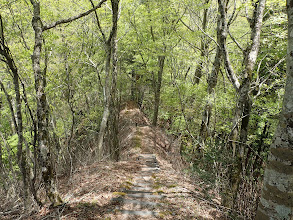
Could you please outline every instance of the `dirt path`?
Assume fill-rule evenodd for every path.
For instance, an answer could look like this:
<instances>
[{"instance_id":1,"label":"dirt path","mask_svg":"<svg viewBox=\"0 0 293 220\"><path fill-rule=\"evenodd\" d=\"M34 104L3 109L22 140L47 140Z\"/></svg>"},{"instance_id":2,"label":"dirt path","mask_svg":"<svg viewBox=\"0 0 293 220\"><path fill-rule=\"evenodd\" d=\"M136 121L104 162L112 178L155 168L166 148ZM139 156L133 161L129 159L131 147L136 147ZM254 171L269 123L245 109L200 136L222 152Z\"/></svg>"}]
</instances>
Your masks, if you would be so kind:
<instances>
[{"instance_id":1,"label":"dirt path","mask_svg":"<svg viewBox=\"0 0 293 220\"><path fill-rule=\"evenodd\" d=\"M85 166L76 171L70 179L66 178L62 178L59 183L62 195L66 202L64 206L53 209L44 208L30 218L33 219L106 219L110 220L137 219L187 219L225 219L223 212L220 208L218 198L207 200L203 191L196 183L201 180L187 176L181 170L184 166L181 160L178 147L160 130L155 130L149 126L148 121L138 109L127 109L121 112L120 139L122 150L121 161L117 162L101 162L95 163L89 166Z\"/></svg>"},{"instance_id":2,"label":"dirt path","mask_svg":"<svg viewBox=\"0 0 293 220\"><path fill-rule=\"evenodd\" d=\"M136 219L138 215L140 217L144 217L148 219L153 219L160 216L164 215L161 209L162 205L163 207L162 200L166 197L162 192L155 190L155 173L159 172L160 169L158 163L154 154L140 154L137 158L141 163L140 175L136 178L133 181L128 187L121 190L123 194L116 198L112 199L112 201L119 201L121 208L113 211L119 213L114 217L110 219Z\"/></svg>"}]
</instances>

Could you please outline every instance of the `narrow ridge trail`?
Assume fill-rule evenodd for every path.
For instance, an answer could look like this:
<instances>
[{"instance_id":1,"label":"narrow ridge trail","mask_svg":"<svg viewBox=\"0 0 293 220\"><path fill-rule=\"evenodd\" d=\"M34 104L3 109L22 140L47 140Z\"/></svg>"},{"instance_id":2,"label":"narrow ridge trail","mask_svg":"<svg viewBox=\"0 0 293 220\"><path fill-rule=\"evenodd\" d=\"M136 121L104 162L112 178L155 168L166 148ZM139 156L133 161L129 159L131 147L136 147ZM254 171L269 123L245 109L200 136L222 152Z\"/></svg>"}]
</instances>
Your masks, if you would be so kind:
<instances>
[{"instance_id":1,"label":"narrow ridge trail","mask_svg":"<svg viewBox=\"0 0 293 220\"><path fill-rule=\"evenodd\" d=\"M117 211L124 215L122 219L134 219L137 217L132 217L133 215L136 216L145 217L149 219L153 217L160 217L161 214L159 209L162 204L160 202L165 196L160 193L156 192L154 188L154 175L160 170L158 162L154 154L140 154L137 158L142 164L140 175L135 179L133 184L130 190L126 189L121 190L126 194L112 200L114 201L118 201L123 204L123 208ZM126 199L130 197L132 199Z\"/></svg>"},{"instance_id":2,"label":"narrow ridge trail","mask_svg":"<svg viewBox=\"0 0 293 220\"><path fill-rule=\"evenodd\" d=\"M184 167L184 163L181 158L179 150L179 144L172 140L160 129L151 127L147 119L139 109L135 108L127 109L127 108L120 112L120 129L119 136L121 151L121 160L117 162L106 161L96 162L89 165L85 165L76 170L74 174L70 177L60 178L59 182L61 195L66 201L65 205L54 210L43 208L40 212L33 215L31 219L63 219L77 220L96 219L115 220L166 219L183 220L200 219L204 220L225 219L225 211L220 205L220 201L218 195L211 189L206 190L207 184L198 177L188 175L182 171Z\"/></svg>"},{"instance_id":3,"label":"narrow ridge trail","mask_svg":"<svg viewBox=\"0 0 293 220\"><path fill-rule=\"evenodd\" d=\"M216 199L213 206L206 200L201 188L193 183L196 181L182 172L184 165L180 155L179 144L173 141L160 129L151 127L148 120L138 108L127 108L120 112L120 125L121 129L120 134L121 146L124 150L122 154L122 159L132 163L138 162L138 170L125 182L121 186L118 191L113 194L117 197L111 199L116 205L114 209L106 216L110 219L137 219L201 219L225 219L220 211L215 208L219 203Z\"/></svg>"}]
</instances>

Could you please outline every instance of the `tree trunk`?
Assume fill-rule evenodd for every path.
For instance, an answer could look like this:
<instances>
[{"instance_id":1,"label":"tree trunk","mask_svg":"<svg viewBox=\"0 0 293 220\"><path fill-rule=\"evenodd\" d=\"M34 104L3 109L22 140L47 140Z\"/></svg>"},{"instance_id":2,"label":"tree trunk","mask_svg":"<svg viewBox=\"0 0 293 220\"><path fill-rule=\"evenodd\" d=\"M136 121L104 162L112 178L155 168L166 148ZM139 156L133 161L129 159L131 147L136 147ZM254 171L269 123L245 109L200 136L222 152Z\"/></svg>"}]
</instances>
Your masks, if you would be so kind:
<instances>
[{"instance_id":1,"label":"tree trunk","mask_svg":"<svg viewBox=\"0 0 293 220\"><path fill-rule=\"evenodd\" d=\"M22 174L23 182L24 186L23 187L23 196L25 207L26 209L27 207L29 198L28 187L28 180L26 160L26 152L23 148L23 139L24 141L23 134L23 133L22 111L20 93L18 70L17 69L15 65L14 66L15 68L12 69L13 75L13 80L15 93L16 103L16 114L17 124L18 144L17 154L19 166Z\"/></svg>"},{"instance_id":2,"label":"tree trunk","mask_svg":"<svg viewBox=\"0 0 293 220\"><path fill-rule=\"evenodd\" d=\"M158 56L158 65L159 69L158 72L158 77L155 83L155 95L154 112L152 125L154 126L157 126L158 114L160 102L160 95L162 79L163 72L165 59L165 56ZM164 50L165 52L165 49Z\"/></svg>"},{"instance_id":3,"label":"tree trunk","mask_svg":"<svg viewBox=\"0 0 293 220\"><path fill-rule=\"evenodd\" d=\"M97 146L98 152L98 159L100 160L102 159L103 151L104 151L103 146L103 142L109 116L110 112L109 108L110 96L110 90L109 79L110 75L111 55L111 49L109 45L108 44L106 51L107 54L105 68L106 75L105 82L103 90L104 102L104 109L102 119L100 126Z\"/></svg>"},{"instance_id":4,"label":"tree trunk","mask_svg":"<svg viewBox=\"0 0 293 220\"><path fill-rule=\"evenodd\" d=\"M111 0L112 12L112 28L109 36L106 41L105 35L102 30L99 21L97 14L96 15L97 24L103 37L106 49L106 60L105 69L106 73L105 84L103 89L104 95L104 110L102 120L100 126L98 141L99 159L103 158L102 157L103 151L103 142L106 131L108 125L108 133L110 134L109 143L109 149L110 157L115 158L117 161L119 157L118 126L118 114L119 114L116 103L117 83L117 44L116 40L117 34L118 16L119 10L119 0ZM113 79L110 85L110 77ZM109 118L111 120L109 123ZM93 4L91 0L92 6ZM111 118L108 117L111 116Z\"/></svg>"},{"instance_id":5,"label":"tree trunk","mask_svg":"<svg viewBox=\"0 0 293 220\"><path fill-rule=\"evenodd\" d=\"M35 84L37 104L37 117L38 121L37 125L38 129L38 142L40 157L40 163L42 174L42 178L45 185L46 194L50 201L53 206L59 205L62 201L57 191L56 187L55 178L55 174L53 166L51 160L49 143L48 120L48 116L49 112L47 100L45 91L46 85L46 72L41 70L41 53L43 41L42 31L42 24L40 14L40 4L35 0L31 0L33 7L33 15L32 24L35 34L35 44L33 53L32 57L32 61L35 78Z\"/></svg>"},{"instance_id":6,"label":"tree trunk","mask_svg":"<svg viewBox=\"0 0 293 220\"><path fill-rule=\"evenodd\" d=\"M27 208L29 196L28 187L28 181L26 159L26 152L23 148L23 129L22 112L21 99L19 81L18 69L17 68L9 48L5 44L4 34L3 30L4 30L2 19L0 14L0 30L1 34L0 38L1 42L0 53L4 58L3 60L7 65L9 69L12 73L14 88L15 93L16 109L16 116L14 116L14 111L8 95L6 92L5 93L9 102L11 112L14 123L15 128L18 136L17 153L18 164L21 171L22 178L23 182L23 195L22 195L24 203L25 208ZM4 86L1 81L1 87L5 90ZM2 157L1 160L1 165L0 170L2 167Z\"/></svg>"},{"instance_id":7,"label":"tree trunk","mask_svg":"<svg viewBox=\"0 0 293 220\"><path fill-rule=\"evenodd\" d=\"M235 88L238 93L238 99L234 117L233 122L231 144L233 151L233 156L235 156L235 163L231 168L229 172L229 179L230 183L226 190L225 195L223 200L223 204L228 207L233 208L241 179L241 175L243 167L244 153L246 145L246 141L248 132L249 119L251 107L251 101L249 95L253 72L257 57L259 49L260 43L260 36L262 23L266 0L259 0L256 4L254 13L253 22L251 25L251 44L247 47L244 58L244 62L245 67L243 73L243 78L242 82L240 86L232 68L228 55L226 45L223 46L223 51L225 59L225 65L230 79ZM226 12L223 7L222 0L219 0L220 11L223 18ZM224 27L227 31L227 23L225 23ZM241 127L240 134L240 141L239 138L239 127Z\"/></svg>"},{"instance_id":8,"label":"tree trunk","mask_svg":"<svg viewBox=\"0 0 293 220\"><path fill-rule=\"evenodd\" d=\"M199 83L201 78L203 74L204 63L203 59L207 56L208 50L208 44L206 41L206 36L204 36L201 41L201 59L196 68L195 73L195 77L194 81L197 85ZM204 9L202 25L202 29L205 33L206 30L207 24L208 11L210 10L207 8L205 9ZM205 2L206 6L208 4L210 0L206 0Z\"/></svg>"},{"instance_id":9,"label":"tree trunk","mask_svg":"<svg viewBox=\"0 0 293 220\"><path fill-rule=\"evenodd\" d=\"M202 121L200 130L199 139L199 145L197 146L197 150L200 151L200 149L204 146L206 138L208 137L209 129L209 124L212 110L213 106L212 101L214 99L214 95L215 91L214 90L217 84L217 80L219 71L220 69L222 58L222 52L220 46L217 46L215 58L213 64L212 70L208 77L207 81L208 83L208 87L207 89L208 93L207 102L204 109L202 117ZM217 28L217 41L218 45L222 45L223 40L224 40L221 27L222 26L222 22L219 16L218 15Z\"/></svg>"},{"instance_id":10,"label":"tree trunk","mask_svg":"<svg viewBox=\"0 0 293 220\"><path fill-rule=\"evenodd\" d=\"M0 142L0 176L2 176L3 172L3 167L4 169L3 162L3 158L2 154L3 156L2 149L2 145ZM0 119L1 117L2 103L2 98L0 95ZM1 180L2 182L2 179Z\"/></svg>"},{"instance_id":11,"label":"tree trunk","mask_svg":"<svg viewBox=\"0 0 293 220\"><path fill-rule=\"evenodd\" d=\"M134 69L133 69L131 73L131 100L135 102L137 102L137 75Z\"/></svg>"},{"instance_id":12,"label":"tree trunk","mask_svg":"<svg viewBox=\"0 0 293 220\"><path fill-rule=\"evenodd\" d=\"M273 142L271 146L270 152L268 160L268 164L265 170L262 193L255 220L268 220L273 219L292 220L293 216L293 171L292 167L293 161L293 86L293 34L292 36L293 28L293 0L287 0L288 26L288 36L287 59L287 78L283 103L283 106L278 125Z\"/></svg>"},{"instance_id":13,"label":"tree trunk","mask_svg":"<svg viewBox=\"0 0 293 220\"><path fill-rule=\"evenodd\" d=\"M143 90L141 82L140 84L140 79L142 76L136 73L134 69L133 69L131 74L132 78L131 83L131 100L136 103L136 105L140 108L142 106L143 100L144 91Z\"/></svg>"},{"instance_id":14,"label":"tree trunk","mask_svg":"<svg viewBox=\"0 0 293 220\"><path fill-rule=\"evenodd\" d=\"M0 177L2 174L3 169L3 165L2 150L2 146L0 143ZM3 104L2 100L2 96L0 96L0 117L1 119L2 104Z\"/></svg>"},{"instance_id":15,"label":"tree trunk","mask_svg":"<svg viewBox=\"0 0 293 220\"><path fill-rule=\"evenodd\" d=\"M110 158L116 161L118 161L119 160L120 152L119 146L118 131L119 109L118 111L117 89L117 76L118 72L117 65L117 39L116 41L117 35L118 16L119 4L119 0L111 0L112 10L112 36L111 40L112 58L112 85L111 92L110 113L111 117L109 131L110 129L110 134L109 138L110 144L109 148L110 152Z\"/></svg>"}]
</instances>

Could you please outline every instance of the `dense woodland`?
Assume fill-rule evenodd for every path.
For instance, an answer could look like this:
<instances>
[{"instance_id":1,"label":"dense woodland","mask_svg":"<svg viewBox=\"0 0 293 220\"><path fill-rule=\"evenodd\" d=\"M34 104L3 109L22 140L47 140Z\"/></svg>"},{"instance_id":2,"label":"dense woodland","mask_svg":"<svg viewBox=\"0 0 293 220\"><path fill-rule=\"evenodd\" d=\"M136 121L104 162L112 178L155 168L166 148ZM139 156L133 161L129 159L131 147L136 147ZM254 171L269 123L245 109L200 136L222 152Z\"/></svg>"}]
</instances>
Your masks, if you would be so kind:
<instances>
[{"instance_id":1,"label":"dense woodland","mask_svg":"<svg viewBox=\"0 0 293 220\"><path fill-rule=\"evenodd\" d=\"M69 175L82 165L101 160L119 160L121 150L119 146L119 113L128 102L138 107L152 122L152 126L159 127L179 143L181 156L188 165L185 171L190 175L198 175L221 196L222 205L230 210L228 214L232 219L254 219L257 213L256 219L292 219L293 109L292 41L293 21L293 1L275 0L136 0L0 0L0 190L0 195L8 201L18 201L18 209L28 212L49 203L53 206L61 205L64 199L59 196L56 181L57 176Z\"/></svg>"}]
</instances>

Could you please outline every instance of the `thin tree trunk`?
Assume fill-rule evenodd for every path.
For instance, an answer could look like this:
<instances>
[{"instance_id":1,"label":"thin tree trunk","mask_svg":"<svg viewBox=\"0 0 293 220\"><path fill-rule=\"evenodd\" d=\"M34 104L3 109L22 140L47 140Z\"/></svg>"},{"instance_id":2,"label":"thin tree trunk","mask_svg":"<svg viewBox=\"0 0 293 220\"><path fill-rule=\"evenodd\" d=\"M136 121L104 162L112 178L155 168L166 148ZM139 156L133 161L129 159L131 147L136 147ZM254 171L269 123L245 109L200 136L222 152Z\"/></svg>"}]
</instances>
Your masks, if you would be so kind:
<instances>
[{"instance_id":1,"label":"thin tree trunk","mask_svg":"<svg viewBox=\"0 0 293 220\"><path fill-rule=\"evenodd\" d=\"M106 71L105 84L103 89L104 97L104 109L101 123L99 133L97 147L98 151L98 158L101 159L103 154L104 149L103 148L103 144L105 133L107 126L110 114L117 114L113 108L116 108L115 101L113 102L114 99L116 99L116 89L117 67L117 60L116 49L117 45L116 38L117 34L118 14L119 4L119 0L111 0L112 12L112 29L107 40L101 26L96 12L95 14L97 25L101 33L103 41L105 45L106 50L106 54L105 73ZM88 0L91 2L93 8L94 8L94 4L92 0ZM110 83L110 77L112 77L112 86ZM114 122L115 123L111 125L114 126L118 123ZM113 143L117 141L118 140L114 139ZM112 131L115 133L115 129ZM111 68L112 65L112 70Z\"/></svg>"},{"instance_id":2,"label":"thin tree trunk","mask_svg":"<svg viewBox=\"0 0 293 220\"><path fill-rule=\"evenodd\" d=\"M4 169L3 164L3 159L2 156L3 158L2 154L3 156L2 149L2 144L0 144L0 176L2 176L3 172L3 167ZM1 106L0 109L1 111Z\"/></svg>"},{"instance_id":3,"label":"thin tree trunk","mask_svg":"<svg viewBox=\"0 0 293 220\"><path fill-rule=\"evenodd\" d=\"M37 194L37 190L35 186L35 182L37 177L38 161L37 146L37 124L32 111L28 103L28 101L24 84L21 79L20 77L19 79L22 86L22 91L23 95L22 98L28 110L33 125L32 130L31 132L34 134L32 143L33 149L34 164L32 170L33 168L33 176L30 180L29 185L30 183L30 190L35 200L40 207L43 205L41 201L39 199Z\"/></svg>"},{"instance_id":4,"label":"thin tree trunk","mask_svg":"<svg viewBox=\"0 0 293 220\"><path fill-rule=\"evenodd\" d=\"M158 56L158 65L159 69L158 72L158 77L155 83L155 95L154 112L152 125L154 126L157 126L158 114L160 102L160 95L162 80L163 70L164 68L165 56ZM165 49L164 50L165 52Z\"/></svg>"},{"instance_id":5,"label":"thin tree trunk","mask_svg":"<svg viewBox=\"0 0 293 220\"><path fill-rule=\"evenodd\" d=\"M293 37L292 33L293 31L293 0L287 0L288 26L288 36L287 59L287 78L282 111L280 116L278 128L276 130L275 136L271 147L267 166L265 170L263 188L261 197L255 220L268 220L273 219L292 220L293 216L293 171L292 167L293 161L293 101Z\"/></svg>"},{"instance_id":6,"label":"thin tree trunk","mask_svg":"<svg viewBox=\"0 0 293 220\"><path fill-rule=\"evenodd\" d=\"M135 102L137 102L137 95L138 97L137 88L137 76L135 70L133 69L131 73L131 100Z\"/></svg>"},{"instance_id":7,"label":"thin tree trunk","mask_svg":"<svg viewBox=\"0 0 293 220\"><path fill-rule=\"evenodd\" d=\"M207 55L208 48L208 44L206 41L206 36L204 37L202 37L201 44L201 59L196 68L195 73L195 77L194 81L197 85L199 83L201 78L203 74L204 63L203 59L205 59ZM202 29L205 33L206 30L207 24L208 11L210 10L207 8L205 9L204 9L202 25ZM205 4L207 5L208 4L210 0L206 0Z\"/></svg>"},{"instance_id":8,"label":"thin tree trunk","mask_svg":"<svg viewBox=\"0 0 293 220\"><path fill-rule=\"evenodd\" d=\"M98 154L98 158L99 160L102 159L103 151L103 143L105 132L107 125L108 120L110 112L109 108L110 94L110 89L109 80L110 74L111 54L111 50L109 46L107 48L107 56L106 60L105 69L106 74L105 83L103 88L104 104L104 109L102 118L100 126L98 139L97 144Z\"/></svg>"},{"instance_id":9,"label":"thin tree trunk","mask_svg":"<svg viewBox=\"0 0 293 220\"><path fill-rule=\"evenodd\" d=\"M24 203L26 209L28 205L28 198L29 194L28 189L28 181L26 163L26 152L23 148L23 131L22 112L21 99L19 81L18 69L17 68L9 48L5 44L2 19L0 14L1 37L0 35L1 42L0 53L4 58L4 60L12 74L15 94L16 107L16 116L14 116L14 112L13 107L10 101L9 95L6 92L4 86L1 81L1 85L7 97L11 111L12 116L14 123L17 135L18 135L17 156L19 167L21 171L23 183L23 195L22 195Z\"/></svg>"},{"instance_id":10,"label":"thin tree trunk","mask_svg":"<svg viewBox=\"0 0 293 220\"><path fill-rule=\"evenodd\" d=\"M245 150L248 131L249 119L250 112L251 108L251 101L249 95L253 72L257 57L259 49L260 43L260 36L262 23L266 0L260 0L256 3L253 20L254 21L251 25L251 43L246 50L244 54L244 61L245 67L243 73L243 79L240 86L238 81L235 75L228 56L228 52L225 44L223 45L223 49L225 60L225 65L228 75L238 94L238 99L234 117L233 121L233 125L231 143L233 150L233 155L236 156L235 163L231 168L229 172L229 179L230 183L227 187L223 201L223 204L228 207L233 208L241 179L241 175L243 167L244 155ZM226 12L224 6L223 0L219 0L219 6L221 15L223 20L224 20L226 16ZM228 30L227 24L225 20L224 25L224 29ZM239 126L241 128L240 133L239 130ZM240 142L239 139L239 132L240 134Z\"/></svg>"},{"instance_id":11,"label":"thin tree trunk","mask_svg":"<svg viewBox=\"0 0 293 220\"><path fill-rule=\"evenodd\" d=\"M118 69L117 65L118 61L117 56L117 39L116 41L117 35L118 16L119 4L119 0L111 0L112 10L112 36L111 40L112 58L112 78L110 112L111 119L110 122L110 128L109 126L110 132L109 141L110 158L117 161L119 160L120 152L119 146L118 131L118 121L119 115L117 95L117 79Z\"/></svg>"},{"instance_id":12,"label":"thin tree trunk","mask_svg":"<svg viewBox=\"0 0 293 220\"><path fill-rule=\"evenodd\" d=\"M40 162L42 174L42 178L45 185L46 194L50 201L53 206L59 205L62 201L57 191L56 187L54 169L51 161L50 152L49 142L48 123L48 116L49 112L46 94L45 92L46 84L46 72L41 70L41 53L43 41L43 35L42 24L40 14L40 3L35 0L31 0L33 7L33 15L32 24L35 34L35 44L33 53L32 58L33 67L35 78L35 84L37 104L38 134L38 144L40 152Z\"/></svg>"},{"instance_id":13,"label":"thin tree trunk","mask_svg":"<svg viewBox=\"0 0 293 220\"><path fill-rule=\"evenodd\" d=\"M3 168L4 170L3 161L2 145L0 142L0 175L1 177L4 171ZM2 97L0 94L0 118L2 117L1 115L3 104ZM2 182L2 177L1 180Z\"/></svg>"},{"instance_id":14,"label":"thin tree trunk","mask_svg":"<svg viewBox=\"0 0 293 220\"><path fill-rule=\"evenodd\" d=\"M215 91L214 90L217 84L218 73L219 73L221 65L222 57L222 52L220 46L217 46L216 53L211 72L208 77L207 81L208 83L208 87L207 89L208 93L207 102L204 109L202 116L202 120L199 137L199 145L197 146L197 150L200 151L203 146L204 146L206 138L208 137L209 129L209 124L213 106L212 101L214 99L214 95ZM221 27L222 26L222 22L220 18L220 16L218 16L217 27L217 41L218 45L222 45L224 40Z\"/></svg>"},{"instance_id":15,"label":"thin tree trunk","mask_svg":"<svg viewBox=\"0 0 293 220\"><path fill-rule=\"evenodd\" d=\"M27 207L29 198L27 197L29 196L28 189L28 178L26 164L26 152L23 148L23 139L24 141L23 134L23 130L22 113L21 100L20 95L19 78L17 69L14 64L15 68L12 70L13 74L13 80L15 93L16 103L17 128L18 140L18 147L17 154L19 166L22 174L23 182L24 186L23 187L23 196L25 207L26 209Z\"/></svg>"}]
</instances>

